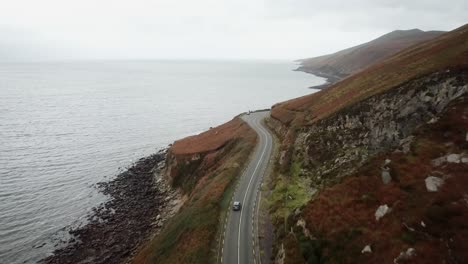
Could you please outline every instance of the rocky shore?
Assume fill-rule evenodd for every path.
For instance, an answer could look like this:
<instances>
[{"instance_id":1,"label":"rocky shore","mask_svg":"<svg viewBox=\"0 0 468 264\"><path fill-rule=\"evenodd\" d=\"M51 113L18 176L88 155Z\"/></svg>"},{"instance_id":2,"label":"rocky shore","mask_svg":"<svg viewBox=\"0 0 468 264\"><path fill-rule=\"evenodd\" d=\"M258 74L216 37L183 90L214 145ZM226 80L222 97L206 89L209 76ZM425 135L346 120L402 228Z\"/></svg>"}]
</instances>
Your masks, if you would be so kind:
<instances>
[{"instance_id":1,"label":"rocky shore","mask_svg":"<svg viewBox=\"0 0 468 264\"><path fill-rule=\"evenodd\" d=\"M141 159L110 182L103 182L98 184L100 191L111 197L109 201L93 209L93 213L89 215L87 224L69 232L72 236L67 245L54 251L53 255L43 259L41 263L51 264L80 263L125 263L129 261L136 250L143 242L158 233L166 220L178 210L180 203L180 196L178 192L171 189L159 174L164 167L167 150L162 150L157 153Z\"/></svg>"}]
</instances>

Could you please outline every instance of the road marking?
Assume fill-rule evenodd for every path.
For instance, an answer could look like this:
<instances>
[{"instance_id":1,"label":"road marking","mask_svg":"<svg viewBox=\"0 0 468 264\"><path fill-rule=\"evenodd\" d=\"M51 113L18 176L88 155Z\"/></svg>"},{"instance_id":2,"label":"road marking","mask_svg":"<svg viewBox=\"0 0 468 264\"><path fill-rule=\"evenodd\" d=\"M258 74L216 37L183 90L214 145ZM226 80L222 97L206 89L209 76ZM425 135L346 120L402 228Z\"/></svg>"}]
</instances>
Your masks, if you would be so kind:
<instances>
[{"instance_id":1,"label":"road marking","mask_svg":"<svg viewBox=\"0 0 468 264\"><path fill-rule=\"evenodd\" d=\"M258 226L259 216L260 218L259 214L259 210L261 197L261 193L260 191L258 198L257 211L256 215L257 215L256 227L255 232L256 232L255 237L255 239L258 239L259 236L258 235L259 229L258 231ZM259 256L259 263L261 264L261 256ZM256 244L260 247L260 242L259 242ZM256 259L254 255L254 260ZM258 249L260 250L260 248Z\"/></svg>"},{"instance_id":2,"label":"road marking","mask_svg":"<svg viewBox=\"0 0 468 264\"><path fill-rule=\"evenodd\" d=\"M267 165L263 170L260 175L260 184L255 191L255 203L256 209L254 206L253 210L257 209L256 215L253 211L253 215L255 219L255 214L257 217L255 224L256 223L255 227L253 222L252 224L252 229L254 233L252 234L253 238L253 250L257 245L259 248L259 253L260 251L260 246L259 241L257 244L258 236L258 228L259 214L259 210L261 197L261 191L260 189L263 184L263 179L267 170L267 168L270 159L268 159L266 165L267 163ZM269 135L268 131L267 131L262 127L264 126L260 124L259 128L260 128L261 133L262 131L268 140L270 138ZM254 253L254 261L255 263L257 259ZM261 262L261 257L259 254L259 260L258 258L260 264ZM267 140L267 146L269 145L269 141ZM270 140L272 142L271 138Z\"/></svg>"},{"instance_id":3,"label":"road marking","mask_svg":"<svg viewBox=\"0 0 468 264\"><path fill-rule=\"evenodd\" d=\"M262 161L268 145L268 136L266 136L265 139L266 140L265 145L259 160L252 174L245 193L244 196L242 204L245 204L246 197L250 188L252 181L257 170ZM242 216L243 210L241 210L240 215L239 227L238 232L238 257L238 264L240 264L240 240L242 221ZM260 128L259 130L263 133L264 133ZM255 122L252 123L255 124Z\"/></svg>"},{"instance_id":4,"label":"road marking","mask_svg":"<svg viewBox=\"0 0 468 264\"><path fill-rule=\"evenodd\" d=\"M269 158L267 162L267 167L266 165L265 169L261 175L260 181L260 185L256 191L256 194L255 203L257 207L257 216L256 227L255 229L252 222L252 230L255 230L256 234L252 234L254 237L254 242L253 241L254 246L253 248L255 251L255 245L257 244L258 247L260 247L260 242L256 243L255 244L255 241L259 238L258 233L259 209L261 202L261 189L260 189L263 185L263 179L268 168L268 164L270 161L271 157ZM266 135L267 139L268 139L269 133L268 131L264 130L263 126L261 124L260 126L260 130ZM260 264L262 263L261 257L259 254L259 259L258 259ZM254 263L256 263L256 258L254 253ZM261 253L260 248L259 248L259 253L260 251ZM268 140L267 141L267 146L268 144ZM271 139L272 143L274 142Z\"/></svg>"},{"instance_id":5,"label":"road marking","mask_svg":"<svg viewBox=\"0 0 468 264\"><path fill-rule=\"evenodd\" d=\"M240 174L241 176L240 178L236 180L236 184L234 187L233 194L232 192L230 203L229 201L228 209L225 220L224 230L225 231L220 234L223 238L223 244L221 248L221 250L220 251L218 247L218 259L219 257L221 264L223 261L224 253L223 255L224 247L224 240L226 236L227 224L230 217L230 207L234 200L235 193L237 192L242 177L246 172L250 164L246 165L248 166L244 166L242 173ZM220 238L219 240L221 244L221 237ZM221 256L219 256L219 254L221 251Z\"/></svg>"}]
</instances>

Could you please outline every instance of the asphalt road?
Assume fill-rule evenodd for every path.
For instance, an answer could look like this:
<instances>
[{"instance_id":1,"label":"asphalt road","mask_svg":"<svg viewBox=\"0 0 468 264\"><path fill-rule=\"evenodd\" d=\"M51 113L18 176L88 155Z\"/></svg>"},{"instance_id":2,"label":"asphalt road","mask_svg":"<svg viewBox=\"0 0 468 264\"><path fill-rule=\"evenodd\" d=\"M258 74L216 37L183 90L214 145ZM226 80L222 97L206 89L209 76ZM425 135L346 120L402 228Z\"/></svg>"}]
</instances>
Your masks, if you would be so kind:
<instances>
[{"instance_id":1,"label":"asphalt road","mask_svg":"<svg viewBox=\"0 0 468 264\"><path fill-rule=\"evenodd\" d=\"M222 263L231 264L239 264L258 263L257 241L253 241L259 236L254 235L257 233L257 223L256 218L258 193L260 188L262 179L267 167L272 151L273 140L269 130L261 124L261 120L268 116L270 112L257 112L241 117L258 133L258 142L253 155L239 182L234 194L234 201L240 201L243 208L239 211L231 211L228 217L224 235L221 259Z\"/></svg>"}]
</instances>

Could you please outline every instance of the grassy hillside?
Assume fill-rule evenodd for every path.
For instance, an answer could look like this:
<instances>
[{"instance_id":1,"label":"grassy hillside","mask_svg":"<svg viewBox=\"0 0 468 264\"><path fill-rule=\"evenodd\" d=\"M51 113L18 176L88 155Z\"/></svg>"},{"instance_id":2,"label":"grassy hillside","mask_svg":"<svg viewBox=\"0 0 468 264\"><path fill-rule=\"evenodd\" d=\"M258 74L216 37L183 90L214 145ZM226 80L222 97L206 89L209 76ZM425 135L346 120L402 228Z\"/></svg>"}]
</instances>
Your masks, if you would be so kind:
<instances>
[{"instance_id":1,"label":"grassy hillside","mask_svg":"<svg viewBox=\"0 0 468 264\"><path fill-rule=\"evenodd\" d=\"M311 263L391 263L402 251L413 248L417 254L409 263L466 263L468 259L468 195L466 191L468 187L468 163L457 160L451 162L439 158L464 153L468 160L466 134L468 127L468 97L466 96L449 105L448 110L442 115L437 123L427 125L419 129L408 153L398 152L387 152L372 159L356 173L346 178L340 183L324 189L309 203L304 207L300 216L289 219L295 231L286 235L289 240L298 241L291 244L289 260L297 259ZM394 181L385 186L378 177L385 160L391 160L391 168ZM436 192L430 192L426 189L425 180L430 175L445 179L442 187ZM381 205L388 205L392 210L377 221L375 215L376 209ZM311 239L305 237L301 226L295 225L298 220L303 221ZM360 253L369 244L373 253Z\"/></svg>"},{"instance_id":2,"label":"grassy hillside","mask_svg":"<svg viewBox=\"0 0 468 264\"><path fill-rule=\"evenodd\" d=\"M186 138L175 142L171 148L167 163L167 175L171 180L174 187L182 189L185 194L186 200L179 212L173 217L158 236L144 246L134 259L134 263L208 263L213 260L217 253L217 228L223 213L223 209L227 209L233 189L233 183L240 174L256 142L256 134L247 124L237 117L229 122L218 127L213 128L199 135Z\"/></svg>"},{"instance_id":3,"label":"grassy hillside","mask_svg":"<svg viewBox=\"0 0 468 264\"><path fill-rule=\"evenodd\" d=\"M269 123L281 139L281 146L273 174L271 195L269 199L270 213L275 229L276 241L274 250L276 263L466 263L468 259L467 235L468 211L468 133L468 24L425 43L410 47L320 92L274 105ZM379 208L387 213L376 219ZM430 181L435 181L439 187L434 189Z\"/></svg>"},{"instance_id":4,"label":"grassy hillside","mask_svg":"<svg viewBox=\"0 0 468 264\"><path fill-rule=\"evenodd\" d=\"M434 38L442 34L442 31L430 31L426 32L416 29L411 30L397 30L389 33L369 42L353 47L331 54L318 57L300 60L301 65L297 70L313 73L327 77L336 77L333 79L339 79L357 72L373 64L377 63L405 48Z\"/></svg>"},{"instance_id":5,"label":"grassy hillside","mask_svg":"<svg viewBox=\"0 0 468 264\"><path fill-rule=\"evenodd\" d=\"M468 24L453 31L444 34L430 41L411 47L400 52L378 64L372 66L322 91L275 105L272 110L272 117L286 124L293 123L300 125L310 124L354 103L397 86L408 80L422 76L438 70L447 69L454 67L466 67L468 63Z\"/></svg>"}]
</instances>

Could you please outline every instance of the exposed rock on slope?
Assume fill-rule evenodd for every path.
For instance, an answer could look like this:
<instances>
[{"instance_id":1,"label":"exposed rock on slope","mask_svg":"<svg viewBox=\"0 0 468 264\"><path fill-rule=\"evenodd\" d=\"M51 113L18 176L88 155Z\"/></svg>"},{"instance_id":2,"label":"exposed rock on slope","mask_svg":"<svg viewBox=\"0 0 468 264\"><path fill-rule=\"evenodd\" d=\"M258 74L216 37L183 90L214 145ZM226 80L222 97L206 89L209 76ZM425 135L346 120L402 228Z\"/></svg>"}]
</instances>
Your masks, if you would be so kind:
<instances>
[{"instance_id":1,"label":"exposed rock on slope","mask_svg":"<svg viewBox=\"0 0 468 264\"><path fill-rule=\"evenodd\" d=\"M250 131L252 130L239 118L234 118L233 120L204 132L198 135L190 136L175 142L169 150L165 175L168 176L174 187L181 187L185 192L190 192L201 177L221 164L218 161L230 151L235 141L251 136Z\"/></svg>"},{"instance_id":2,"label":"exposed rock on slope","mask_svg":"<svg viewBox=\"0 0 468 264\"><path fill-rule=\"evenodd\" d=\"M468 25L425 43L411 47L318 93L275 105L269 123L282 141L270 204L271 212L276 228L276 242L277 261L284 263L402 263L407 260L416 263L463 263L468 260L466 234L468 218L467 190L468 186L467 176L468 166L462 159L467 156L468 106ZM429 177L437 177L437 187L428 191L425 180ZM372 252L360 253L368 245Z\"/></svg>"},{"instance_id":3,"label":"exposed rock on slope","mask_svg":"<svg viewBox=\"0 0 468 264\"><path fill-rule=\"evenodd\" d=\"M350 48L331 54L318 57L300 60L301 65L297 70L315 74L316 75L329 78L329 82L334 82L359 71L371 65L381 61L403 49L415 44L423 42L438 36L445 32L439 31L431 31L425 32L418 29L410 30L397 30L389 33L369 42Z\"/></svg>"},{"instance_id":4,"label":"exposed rock on slope","mask_svg":"<svg viewBox=\"0 0 468 264\"><path fill-rule=\"evenodd\" d=\"M311 189L323 190L309 202L301 203L307 207L303 213L288 215L288 223L295 230L292 234L284 233L280 227L277 234L286 250L285 264L312 259L330 260L334 263L344 259L347 264L361 258L360 252L365 245L372 243L374 255L362 259L359 263L385 262L385 258L396 257L405 245L413 246L412 236L418 236L422 247L431 241L454 236L450 233L435 234L427 242L420 233L408 234L405 225L411 223L410 229L420 221L431 222L423 214L432 214L421 209L416 212L414 206L431 210L432 199L427 193L425 179L434 174L445 180L455 177L451 186L439 185L442 195L452 194L457 196L449 201L462 201L467 194L462 191L468 189L467 175L468 165L463 163L468 144L464 138L468 129L468 72L437 73L406 83L399 87L357 103L311 125L294 129L294 136L285 139L280 164L284 172L280 177L293 177L294 171L298 171L299 178L308 179ZM462 253L468 248L454 249L455 245L450 245L449 250L434 256L432 251L442 251L445 242L431 244L431 249L424 248L419 250L424 257L422 263L433 257L441 261L451 258L450 254L464 261L468 260ZM390 216L380 217L381 225L369 224L375 213L382 205L388 205L391 210ZM453 209L442 207L442 211L448 210L463 218L454 221L468 221L468 204ZM391 184L382 183L382 164L387 164ZM397 238L411 236L409 244L404 241L384 243L387 237ZM302 217L307 224L307 233L294 227ZM292 205L299 195L295 193L286 192ZM285 226L281 217L274 220L279 227ZM464 227L454 222L452 232ZM283 210L281 204L273 204L273 210ZM388 225L380 231L373 233L376 227ZM277 131L290 131L279 125ZM449 163L447 157L458 156ZM286 237L291 236L299 237L299 241ZM392 251L381 251L390 246ZM422 125L429 128L418 130ZM298 246L297 251L289 248ZM404 220L397 222L402 215ZM354 178L362 175L367 177Z\"/></svg>"},{"instance_id":5,"label":"exposed rock on slope","mask_svg":"<svg viewBox=\"0 0 468 264\"><path fill-rule=\"evenodd\" d=\"M186 200L180 211L169 222L158 236L142 248L133 263L203 263L214 262L217 253L214 249L218 247L217 234L223 209L227 208L231 197L233 183L240 174L244 164L247 160L256 142L256 133L244 122L237 117L227 123L195 136L189 137L175 142L173 146L169 149L165 175L174 187L182 189Z\"/></svg>"},{"instance_id":6,"label":"exposed rock on slope","mask_svg":"<svg viewBox=\"0 0 468 264\"><path fill-rule=\"evenodd\" d=\"M466 72L453 71L448 73L436 73L408 82L403 85L388 92L374 96L341 110L325 119L319 121L310 126L302 128L298 131L294 144L295 148L295 158L301 159L303 168L307 170L306 174L316 179L316 184L326 180L330 174L334 180L352 172L367 161L369 157L400 145L412 134L417 127L432 120L436 120L438 115L442 112L451 101L468 92L468 76Z\"/></svg>"},{"instance_id":7,"label":"exposed rock on slope","mask_svg":"<svg viewBox=\"0 0 468 264\"><path fill-rule=\"evenodd\" d=\"M401 253L412 247L416 254L412 255L410 263L464 263L468 261L468 233L467 229L468 217L468 164L447 162L438 166L434 166L433 159L454 153L468 153L468 143L464 137L468 127L468 95L453 101L434 123L427 124L417 130L409 152L405 153L396 149L382 154L370 159L353 174L343 179L340 183L324 188L316 198L306 205L298 216L288 219L294 223L300 217L307 223L306 227L315 239L305 240L301 229L295 229L294 234L298 238L301 249L300 257L335 263L394 263L405 263ZM384 158L392 160L392 183L388 185L382 184L379 174ZM445 181L434 191L427 191L425 180L430 174ZM392 209L376 221L376 210L385 204ZM360 250L368 244L372 244L372 254L362 254ZM305 249L306 245L313 250Z\"/></svg>"}]
</instances>

